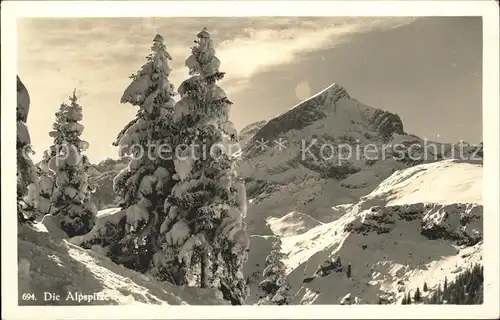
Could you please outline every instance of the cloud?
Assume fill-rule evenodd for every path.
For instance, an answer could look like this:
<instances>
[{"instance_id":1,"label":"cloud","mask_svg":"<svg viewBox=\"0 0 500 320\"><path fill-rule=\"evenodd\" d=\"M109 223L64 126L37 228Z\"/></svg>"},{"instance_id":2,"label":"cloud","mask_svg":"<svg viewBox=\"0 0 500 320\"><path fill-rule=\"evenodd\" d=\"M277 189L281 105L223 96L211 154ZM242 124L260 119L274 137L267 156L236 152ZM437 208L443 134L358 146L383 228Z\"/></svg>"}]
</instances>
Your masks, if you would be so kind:
<instances>
[{"instance_id":1,"label":"cloud","mask_svg":"<svg viewBox=\"0 0 500 320\"><path fill-rule=\"evenodd\" d=\"M367 32L376 29L388 29L411 23L413 18L349 18L340 20L329 23L307 20L302 23L288 24L289 28L285 28L279 23L273 28L256 27L245 29L246 36L242 36L216 44L217 55L222 63L221 68L227 71L227 80L236 80L242 88L256 73L268 71L271 67L287 64L291 64L303 54L320 49L330 48L349 40L351 35L358 33Z\"/></svg>"},{"instance_id":2,"label":"cloud","mask_svg":"<svg viewBox=\"0 0 500 320\"><path fill-rule=\"evenodd\" d=\"M40 151L52 143L47 134L52 124L54 113L75 87L81 92L85 112L83 124L88 128L83 135L92 145L88 155L100 158L105 151L102 146L110 144L118 132L135 115L134 107L120 105L119 101L123 91L129 83L128 75L136 71L145 62L153 36L159 32L165 37L168 50L174 59L171 63L172 73L169 80L176 86L188 76L188 71L184 64L196 34L202 27L207 26L214 39L217 55L221 61L221 70L226 72L226 78L221 85L228 94L247 89L255 75L271 70L277 66L291 64L306 53L334 46L348 40L351 35L380 28L387 29L412 22L413 18L331 17L242 17L210 18L63 18L27 18L18 20L18 56L19 74L29 89L33 105L29 125L35 147Z\"/></svg>"},{"instance_id":3,"label":"cloud","mask_svg":"<svg viewBox=\"0 0 500 320\"><path fill-rule=\"evenodd\" d=\"M24 19L19 23L20 41L20 62L43 68L59 70L64 69L79 73L89 71L89 67L99 69L101 77L96 77L95 82L107 77L102 74L133 73L144 61L144 56L148 54L151 38L158 32L162 33L167 40L167 47L174 59L171 66L177 74L185 74L184 63L195 35L202 26L209 26L214 38L217 54L222 63L221 67L227 74L227 79L242 84L257 73L265 71L274 66L293 63L301 54L328 47L333 47L349 39L351 35L379 28L385 29L395 27L412 22L415 18L399 17L372 18L368 17L314 17L308 18L286 17L257 17L253 18L119 18L99 19L95 18L77 19Z\"/></svg>"}]
</instances>

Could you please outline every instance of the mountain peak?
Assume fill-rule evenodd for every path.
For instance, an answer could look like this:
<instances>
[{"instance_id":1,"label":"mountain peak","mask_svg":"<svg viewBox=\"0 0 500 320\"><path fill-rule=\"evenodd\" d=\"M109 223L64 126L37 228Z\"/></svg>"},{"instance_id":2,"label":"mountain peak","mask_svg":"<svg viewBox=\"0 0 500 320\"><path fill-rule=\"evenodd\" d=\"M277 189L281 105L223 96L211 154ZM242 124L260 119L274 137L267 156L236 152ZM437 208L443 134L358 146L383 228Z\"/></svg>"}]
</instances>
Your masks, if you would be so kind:
<instances>
[{"instance_id":1,"label":"mountain peak","mask_svg":"<svg viewBox=\"0 0 500 320\"><path fill-rule=\"evenodd\" d=\"M337 102L344 99L350 99L349 95L345 89L337 83L333 83L321 91L275 117L270 120L257 131L252 139L258 140L262 139L266 140L270 140L291 130L299 130L321 119L326 118L329 113L334 112Z\"/></svg>"},{"instance_id":2,"label":"mountain peak","mask_svg":"<svg viewBox=\"0 0 500 320\"><path fill-rule=\"evenodd\" d=\"M344 98L350 98L350 96L344 87L337 83L332 83L332 84L316 94L305 100L303 102L307 101L319 96L324 96L330 100L334 102Z\"/></svg>"}]
</instances>

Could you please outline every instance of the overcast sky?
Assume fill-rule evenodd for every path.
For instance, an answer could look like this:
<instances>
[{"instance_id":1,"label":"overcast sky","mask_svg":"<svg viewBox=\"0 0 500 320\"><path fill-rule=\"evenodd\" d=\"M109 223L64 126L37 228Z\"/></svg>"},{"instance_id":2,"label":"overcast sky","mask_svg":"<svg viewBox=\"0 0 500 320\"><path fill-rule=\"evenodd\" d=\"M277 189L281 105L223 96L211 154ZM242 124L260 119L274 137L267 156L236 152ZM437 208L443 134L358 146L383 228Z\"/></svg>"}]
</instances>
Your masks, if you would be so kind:
<instances>
[{"instance_id":1,"label":"overcast sky","mask_svg":"<svg viewBox=\"0 0 500 320\"><path fill-rule=\"evenodd\" d=\"M188 76L184 63L196 34L204 25L210 29L225 78L220 84L234 103L231 116L238 130L252 122L273 117L334 82L343 85L351 96L368 105L398 113L402 118L406 131L432 140L454 142L461 140L479 143L482 133L481 95L482 85L482 29L480 17L377 18L369 17L345 17L305 18L282 17L278 18L163 18L21 19L18 24L18 73L30 93L31 105L28 124L38 159L52 141L48 135L57 109L76 86L84 112L84 138L91 144L87 153L93 163L108 157L117 158L117 151L111 144L120 130L136 115L136 107L118 103L129 82L128 75L135 72L145 61L152 39L156 33L162 34L168 49L173 58L171 81L176 86Z\"/></svg>"}]
</instances>

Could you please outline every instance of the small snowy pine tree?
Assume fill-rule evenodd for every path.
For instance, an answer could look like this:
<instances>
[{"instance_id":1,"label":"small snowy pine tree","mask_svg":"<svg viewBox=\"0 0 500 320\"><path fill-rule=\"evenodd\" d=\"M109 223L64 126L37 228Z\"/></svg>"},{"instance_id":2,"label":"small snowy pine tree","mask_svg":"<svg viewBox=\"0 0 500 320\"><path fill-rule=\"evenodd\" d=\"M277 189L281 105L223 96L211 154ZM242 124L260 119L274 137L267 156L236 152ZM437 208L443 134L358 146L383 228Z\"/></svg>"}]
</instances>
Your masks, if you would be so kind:
<instances>
[{"instance_id":1,"label":"small snowy pine tree","mask_svg":"<svg viewBox=\"0 0 500 320\"><path fill-rule=\"evenodd\" d=\"M180 131L174 159L176 184L165 204L165 209L168 214L162 225L161 230L164 234L163 253L155 258L162 266L164 261L169 261L169 274L175 275L174 283L206 287L215 287L221 290L225 299L230 300L232 304L243 304L248 290L242 271L243 262L246 261L249 242L243 217L246 213L246 193L243 182L237 177L231 150L236 140L236 130L228 119L229 107L232 103L226 96L223 90L214 83L225 75L219 71L220 62L215 56L212 40L207 30L203 29L197 36L196 44L192 49L192 54L185 62L192 76L181 84L178 91L181 96L175 107L174 120Z\"/></svg>"},{"instance_id":2,"label":"small snowy pine tree","mask_svg":"<svg viewBox=\"0 0 500 320\"><path fill-rule=\"evenodd\" d=\"M54 208L52 204L51 197L55 187L55 172L48 167L51 159L59 154L63 151L63 144L65 140L64 133L61 129L61 127L66 121L65 110L68 106L64 103L61 103L59 110L55 114L55 121L52 126L53 130L49 132L49 136L53 138L53 144L48 149L44 151L43 158L37 166L38 175L36 181L28 186L28 193L24 198L24 200L32 212L34 216L43 217L44 215L53 213Z\"/></svg>"},{"instance_id":3,"label":"small snowy pine tree","mask_svg":"<svg viewBox=\"0 0 500 320\"><path fill-rule=\"evenodd\" d=\"M120 132L114 145L119 147L120 156L126 155L131 157L128 167L122 170L114 179L114 189L119 199L119 205L126 210L125 237L118 240L121 252L115 260L127 266L140 272L146 272L150 267L154 254L163 251L159 245L159 223L165 219L164 206L165 198L169 195L174 183L171 179L174 169L171 151L176 131L172 124L173 109L175 104L173 87L168 78L171 70L167 62L171 59L161 35L156 35L151 46L152 53L146 57L147 61L136 74L129 76L133 80L126 89L121 99L121 103L128 103L139 107L136 117ZM169 280L163 271L167 262L157 256L156 267L151 269L151 274L160 280Z\"/></svg>"},{"instance_id":4,"label":"small snowy pine tree","mask_svg":"<svg viewBox=\"0 0 500 320\"><path fill-rule=\"evenodd\" d=\"M55 214L59 215L60 227L70 237L84 234L91 230L95 222L97 210L91 199L91 191L89 187L88 175L85 171L88 166L88 159L80 154L88 148L88 142L80 139L84 126L77 121L83 120L82 107L78 104L75 90L70 98L71 104L66 106L64 111L65 123L61 124L60 129L64 137L63 143L60 152L55 156L50 159L49 168L55 172L55 183L56 187L51 196Z\"/></svg>"},{"instance_id":5,"label":"small snowy pine tree","mask_svg":"<svg viewBox=\"0 0 500 320\"><path fill-rule=\"evenodd\" d=\"M290 287L288 282L284 263L282 261L284 255L280 250L281 241L279 240L274 244L270 253L266 258L266 266L263 272L263 276L265 279L259 284L259 288L263 291L265 295L258 303L260 305L267 305L271 304L276 305L286 305L291 303L291 297L289 291Z\"/></svg>"},{"instance_id":6,"label":"small snowy pine tree","mask_svg":"<svg viewBox=\"0 0 500 320\"><path fill-rule=\"evenodd\" d=\"M25 214L24 211L26 207L23 198L27 191L29 185L34 182L37 176L34 164L30 157L33 152L31 148L31 141L28 129L26 124L28 116L30 104L30 97L28 91L17 75L17 96L16 119L17 135L16 139L17 161L17 202L18 220L21 224L32 220L32 217Z\"/></svg>"}]
</instances>

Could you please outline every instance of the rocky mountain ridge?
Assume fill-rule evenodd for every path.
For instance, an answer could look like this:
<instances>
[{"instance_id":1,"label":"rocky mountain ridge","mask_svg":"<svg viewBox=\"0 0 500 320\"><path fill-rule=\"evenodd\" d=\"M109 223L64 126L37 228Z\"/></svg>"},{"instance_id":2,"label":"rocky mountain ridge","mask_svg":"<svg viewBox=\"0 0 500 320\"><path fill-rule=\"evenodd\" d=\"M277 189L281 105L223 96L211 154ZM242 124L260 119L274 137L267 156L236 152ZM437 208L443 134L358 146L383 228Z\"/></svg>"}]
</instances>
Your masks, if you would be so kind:
<instances>
[{"instance_id":1,"label":"rocky mountain ridge","mask_svg":"<svg viewBox=\"0 0 500 320\"><path fill-rule=\"evenodd\" d=\"M403 120L396 114L365 105L351 97L343 87L337 84L333 84L319 93L263 124L247 142L243 149L243 153L238 170L246 182L248 197L255 200L248 213L249 227L255 234L269 234L269 230L264 227L262 219L266 215L277 217L292 211L309 211L312 217L325 223L339 217L331 214L331 206L354 202L362 196L372 191L386 178L396 171L424 163L430 163L449 158L465 158L479 157L476 146L448 144L427 141L404 131ZM277 202L276 207L262 206L260 199L264 197L272 197L277 191L280 195L287 194L296 197L296 202L285 201L294 206L283 208Z\"/></svg>"}]
</instances>

